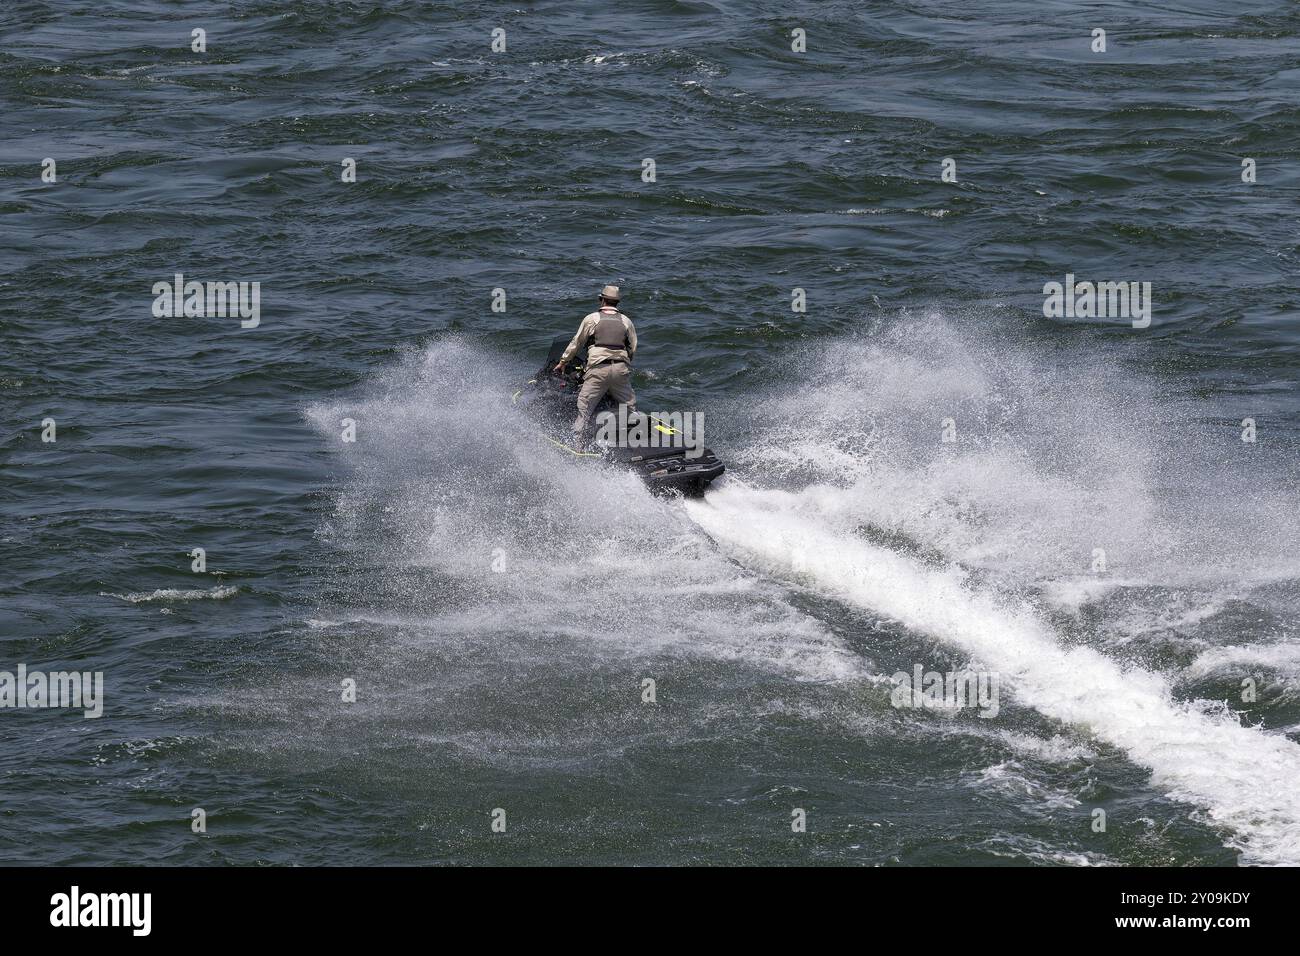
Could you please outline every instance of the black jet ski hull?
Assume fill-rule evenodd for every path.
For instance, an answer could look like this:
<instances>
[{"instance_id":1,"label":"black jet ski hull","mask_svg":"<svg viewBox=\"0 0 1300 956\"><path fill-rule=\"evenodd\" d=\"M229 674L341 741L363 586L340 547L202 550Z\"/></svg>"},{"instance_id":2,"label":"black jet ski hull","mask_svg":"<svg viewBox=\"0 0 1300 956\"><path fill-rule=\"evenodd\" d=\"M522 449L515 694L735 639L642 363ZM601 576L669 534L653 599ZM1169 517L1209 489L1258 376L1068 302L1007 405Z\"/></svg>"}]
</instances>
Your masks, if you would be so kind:
<instances>
[{"instance_id":1,"label":"black jet ski hull","mask_svg":"<svg viewBox=\"0 0 1300 956\"><path fill-rule=\"evenodd\" d=\"M615 448L606 453L609 459L636 472L652 490L679 493L689 496L701 495L709 483L724 473L725 467L710 449L704 447L696 457L689 457L681 448L659 449L631 449Z\"/></svg>"}]
</instances>

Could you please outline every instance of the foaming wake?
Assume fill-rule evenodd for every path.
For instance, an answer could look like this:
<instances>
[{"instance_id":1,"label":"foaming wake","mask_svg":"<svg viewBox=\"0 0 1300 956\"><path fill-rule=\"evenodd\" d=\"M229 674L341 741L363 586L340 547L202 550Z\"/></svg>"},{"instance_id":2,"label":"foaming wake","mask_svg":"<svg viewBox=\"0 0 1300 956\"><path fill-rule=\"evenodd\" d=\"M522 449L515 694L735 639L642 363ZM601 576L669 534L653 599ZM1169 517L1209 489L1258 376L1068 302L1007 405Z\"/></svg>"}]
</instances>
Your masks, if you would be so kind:
<instances>
[{"instance_id":1,"label":"foaming wake","mask_svg":"<svg viewBox=\"0 0 1300 956\"><path fill-rule=\"evenodd\" d=\"M972 589L958 569L934 569L882 547L872 546L833 526L835 491L806 489L801 494L756 490L734 485L710 495L705 503L687 503L691 515L708 534L744 560L776 575L799 577L819 589L961 648L986 668L999 673L1019 702L1049 717L1087 729L1153 771L1153 783L1171 795L1205 807L1212 821L1232 828L1241 838L1240 846L1257 862L1300 863L1300 748L1284 738L1240 725L1233 716L1174 700L1163 677L1140 669L1125 670L1089 647L1063 648L1033 613Z\"/></svg>"},{"instance_id":2,"label":"foaming wake","mask_svg":"<svg viewBox=\"0 0 1300 956\"><path fill-rule=\"evenodd\" d=\"M1237 428L1213 425L1213 419L1241 418L1224 409L1179 400L1154 379L1127 370L1124 353L1094 341L1046 340L1026 345L1031 329L992 329L986 316L967 316L965 329L935 314L906 320L871 337L822 343L786 363L802 373L747 411L760 428L743 449L726 449L740 472L789 489L818 483L860 489L844 506L853 520L913 540L1010 585L1055 581L1087 588L1120 580L1199 586L1300 578L1293 542L1300 539L1300 520L1290 488L1263 459L1272 447L1278 459L1287 453L1275 444L1248 445L1239 440ZM1104 577L1094 573L1095 551L1104 551Z\"/></svg>"},{"instance_id":3,"label":"foaming wake","mask_svg":"<svg viewBox=\"0 0 1300 956\"><path fill-rule=\"evenodd\" d=\"M737 559L778 577L793 579L957 647L1002 676L1019 702L1063 723L1085 728L1152 770L1152 782L1168 794L1201 807L1250 861L1300 863L1300 748L1280 735L1243 725L1222 703L1177 700L1160 669L1121 665L1108 655L1105 606L1097 632L1072 634L1072 643L1090 640L1094 646L1067 646L1045 614L1053 595L1069 594L1076 609L1136 584L1161 602L1170 583L1204 588L1206 602L1251 592L1251 579L1276 581L1280 567L1294 567L1295 513L1261 467L1234 469L1232 437L1206 452L1223 433L1175 427L1179 410L1159 397L1152 383L1125 373L1105 355L1060 354L1058 345L1028 349L1009 342L977 341L931 315L866 341L837 342L792 364L812 370L812 381L780 390L753 410L760 427L743 455L756 479L783 487L762 489L734 482L685 507L696 523ZM1225 485L1252 501L1253 508L1222 509ZM1088 568L1099 552L1108 563L1099 576Z\"/></svg>"},{"instance_id":4,"label":"foaming wake","mask_svg":"<svg viewBox=\"0 0 1300 956\"><path fill-rule=\"evenodd\" d=\"M407 356L354 403L314 406L308 413L325 438L336 443L351 467L325 535L348 555L355 574L343 596L359 619L403 622L437 635L438 642L489 643L508 668L512 659L525 660L539 638L565 638L596 657L691 655L784 671L801 680L840 680L869 674L866 664L818 621L784 601L783 588L742 571L717 553L674 505L653 498L635 476L561 453L542 438L536 425L510 403L520 372L461 340L447 339ZM340 442L344 418L354 421L356 442Z\"/></svg>"}]
</instances>

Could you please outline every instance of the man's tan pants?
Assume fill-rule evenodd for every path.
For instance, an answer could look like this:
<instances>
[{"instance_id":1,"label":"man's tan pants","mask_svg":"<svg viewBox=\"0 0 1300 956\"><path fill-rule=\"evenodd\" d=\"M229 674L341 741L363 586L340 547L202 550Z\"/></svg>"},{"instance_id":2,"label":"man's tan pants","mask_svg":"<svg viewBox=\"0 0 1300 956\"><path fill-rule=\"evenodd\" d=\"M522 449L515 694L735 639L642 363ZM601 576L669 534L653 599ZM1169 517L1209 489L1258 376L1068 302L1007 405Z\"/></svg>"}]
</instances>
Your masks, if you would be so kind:
<instances>
[{"instance_id":1,"label":"man's tan pants","mask_svg":"<svg viewBox=\"0 0 1300 956\"><path fill-rule=\"evenodd\" d=\"M635 410L635 395L630 383L630 366L623 362L605 363L585 371L577 402L578 416L573 425L573 431L579 435L585 429L593 410L607 392L617 403L629 405L629 415Z\"/></svg>"}]
</instances>

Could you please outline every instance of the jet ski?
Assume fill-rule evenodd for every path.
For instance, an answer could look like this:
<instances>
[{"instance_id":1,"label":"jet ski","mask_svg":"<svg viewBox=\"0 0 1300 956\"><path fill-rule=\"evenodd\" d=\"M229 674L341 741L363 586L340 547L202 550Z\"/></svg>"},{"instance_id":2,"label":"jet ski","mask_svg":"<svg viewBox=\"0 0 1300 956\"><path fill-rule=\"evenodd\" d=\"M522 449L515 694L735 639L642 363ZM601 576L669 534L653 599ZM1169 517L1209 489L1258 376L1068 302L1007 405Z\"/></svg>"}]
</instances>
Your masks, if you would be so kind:
<instances>
[{"instance_id":1,"label":"jet ski","mask_svg":"<svg viewBox=\"0 0 1300 956\"><path fill-rule=\"evenodd\" d=\"M583 459L602 460L635 472L653 492L681 494L690 497L700 496L709 484L726 470L714 453L694 438L690 429L681 427L680 415L629 413L606 394L592 413L592 422L585 443L579 443L572 432L587 354L586 346L580 348L561 375L553 372L570 340L569 336L555 337L542 368L511 398L514 403L527 409L537 419L547 441L559 448Z\"/></svg>"}]
</instances>

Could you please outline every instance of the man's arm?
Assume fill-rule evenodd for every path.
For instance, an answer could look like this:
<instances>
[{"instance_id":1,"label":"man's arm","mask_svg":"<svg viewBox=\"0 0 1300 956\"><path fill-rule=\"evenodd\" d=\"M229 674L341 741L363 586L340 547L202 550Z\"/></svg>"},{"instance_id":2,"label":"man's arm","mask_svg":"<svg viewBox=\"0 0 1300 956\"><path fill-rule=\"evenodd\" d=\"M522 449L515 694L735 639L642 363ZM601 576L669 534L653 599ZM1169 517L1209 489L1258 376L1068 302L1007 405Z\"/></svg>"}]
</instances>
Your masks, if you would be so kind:
<instances>
[{"instance_id":1,"label":"man's arm","mask_svg":"<svg viewBox=\"0 0 1300 956\"><path fill-rule=\"evenodd\" d=\"M561 359L554 369L555 373L560 373L579 348L581 343L590 333L588 327L589 315L581 321L577 331L562 355Z\"/></svg>"},{"instance_id":2,"label":"man's arm","mask_svg":"<svg viewBox=\"0 0 1300 956\"><path fill-rule=\"evenodd\" d=\"M637 338L635 328L630 318L624 316L626 323L627 336L629 348L629 359L633 359L637 348Z\"/></svg>"}]
</instances>

